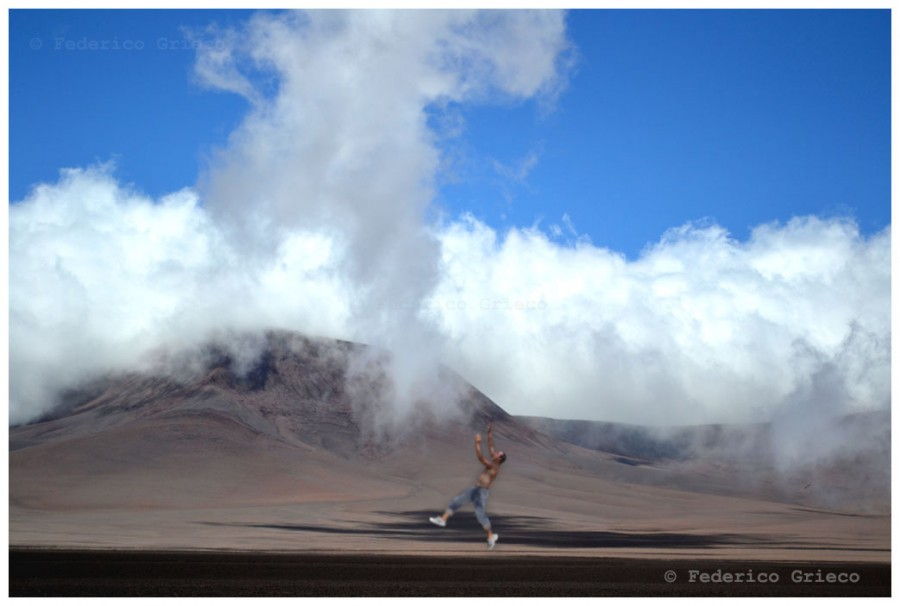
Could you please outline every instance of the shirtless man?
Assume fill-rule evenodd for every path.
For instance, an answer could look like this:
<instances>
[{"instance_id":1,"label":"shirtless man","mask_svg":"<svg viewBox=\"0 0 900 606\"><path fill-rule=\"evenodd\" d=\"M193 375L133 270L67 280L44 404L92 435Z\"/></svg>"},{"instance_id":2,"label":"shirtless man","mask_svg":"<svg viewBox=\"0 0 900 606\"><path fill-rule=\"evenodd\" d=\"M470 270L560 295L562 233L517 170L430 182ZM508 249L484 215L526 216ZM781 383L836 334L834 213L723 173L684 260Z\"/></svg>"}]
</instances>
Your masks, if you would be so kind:
<instances>
[{"instance_id":1,"label":"shirtless man","mask_svg":"<svg viewBox=\"0 0 900 606\"><path fill-rule=\"evenodd\" d=\"M500 466L507 458L504 452L495 450L493 440L492 423L489 423L487 431L488 443L491 459L485 458L482 452L481 434L476 434L475 440L476 456L485 468L478 477L474 486L465 489L453 498L445 511L441 516L431 517L430 521L437 526L445 527L448 519L461 507L470 501L474 504L475 516L486 532L488 547L492 549L500 536L492 531L490 521L485 512L489 488L498 475Z\"/></svg>"}]
</instances>

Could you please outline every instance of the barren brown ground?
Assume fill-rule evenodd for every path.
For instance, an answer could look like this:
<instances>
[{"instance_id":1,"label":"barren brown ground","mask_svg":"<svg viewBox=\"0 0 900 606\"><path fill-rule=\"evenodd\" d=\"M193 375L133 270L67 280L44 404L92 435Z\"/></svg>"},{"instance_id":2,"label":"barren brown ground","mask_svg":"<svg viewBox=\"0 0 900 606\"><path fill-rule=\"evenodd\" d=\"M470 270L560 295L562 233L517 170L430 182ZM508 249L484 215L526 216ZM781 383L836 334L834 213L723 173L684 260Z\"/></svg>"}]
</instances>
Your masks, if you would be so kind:
<instances>
[{"instance_id":1,"label":"barren brown ground","mask_svg":"<svg viewBox=\"0 0 900 606\"><path fill-rule=\"evenodd\" d=\"M843 595L887 595L890 590L890 514L832 510L731 486L727 474L687 470L659 461L629 462L618 456L561 442L520 423L475 391L455 416L419 419L409 432L373 442L340 389L339 372L307 351L305 359L278 349L251 384L239 382L220 367L191 385L137 377L102 388L59 417L11 430L9 528L11 594L16 595ZM497 445L510 454L488 502L488 512L501 541L489 552L469 506L460 511L443 530L428 523L459 490L471 484L478 470L472 437L491 418L495 423ZM743 572L748 569L779 572L780 583L688 583L689 570ZM793 570L859 573L857 583L793 583L787 575ZM661 575L671 569L680 580L669 584Z\"/></svg>"}]
</instances>

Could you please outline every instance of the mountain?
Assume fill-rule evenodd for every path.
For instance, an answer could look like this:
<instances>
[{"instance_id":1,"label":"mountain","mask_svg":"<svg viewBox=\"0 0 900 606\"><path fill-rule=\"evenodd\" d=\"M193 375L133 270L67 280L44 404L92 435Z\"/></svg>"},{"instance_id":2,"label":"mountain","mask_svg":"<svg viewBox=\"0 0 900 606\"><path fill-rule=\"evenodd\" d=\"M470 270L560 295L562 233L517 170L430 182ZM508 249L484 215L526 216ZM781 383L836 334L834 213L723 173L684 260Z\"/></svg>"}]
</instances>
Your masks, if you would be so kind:
<instances>
[{"instance_id":1,"label":"mountain","mask_svg":"<svg viewBox=\"0 0 900 606\"><path fill-rule=\"evenodd\" d=\"M426 522L460 490L471 485L480 468L473 451L475 435L493 421L496 446L509 454L491 494L489 514L504 531L506 549L602 549L612 545L635 550L666 545L705 548L729 543L741 555L752 545L764 545L768 554L784 542L785 529L829 557L846 551L880 555L888 539L889 515L823 509L800 496L733 476L717 456L687 456L680 442L655 441L632 427L632 438L594 442L574 438L578 426L552 420L513 417L450 369L437 369L406 399L395 391L391 354L369 346L271 331L260 338L215 342L187 354L165 356L143 371L95 378L65 393L56 411L33 423L9 429L10 545L260 549L435 549L435 544L468 549L480 533L470 512L461 512L448 532L440 534ZM614 426L596 425L609 437Z\"/></svg>"},{"instance_id":2,"label":"mountain","mask_svg":"<svg viewBox=\"0 0 900 606\"><path fill-rule=\"evenodd\" d=\"M65 393L59 408L38 422L10 429L10 465L14 500L33 504L80 503L95 505L201 503L222 498L217 487L228 486L227 475L243 468L270 468L271 473L240 476L241 490L230 495L234 500L275 498L284 491L279 487L301 473L310 490L319 489L319 467L344 469L348 474L386 457L395 457L425 448L435 452L455 451L493 419L497 434L520 445L553 448L555 442L520 423L449 370L441 371L442 388L457 397L449 410L439 410L449 402L422 402L400 418L373 386L387 380L377 362L388 354L347 342L309 339L301 335L271 332L250 365L241 362L239 355L220 345L210 345L183 366L196 368L193 372L158 374L135 373L95 379ZM376 367L354 374L351 366L359 359L375 360ZM138 480L142 475L170 478L165 483ZM229 462L223 479L222 461Z\"/></svg>"},{"instance_id":3,"label":"mountain","mask_svg":"<svg viewBox=\"0 0 900 606\"><path fill-rule=\"evenodd\" d=\"M804 452L802 442L782 428L777 422L750 424L655 427L576 420L561 420L537 417L519 417L518 422L563 442L590 449L619 455L621 461L636 465L655 465L668 471L667 481L683 486L705 476L705 489L724 494L753 495L786 502L825 507L843 511L886 513L890 511L890 411L872 411L818 420L816 439L820 446L812 452Z\"/></svg>"}]
</instances>

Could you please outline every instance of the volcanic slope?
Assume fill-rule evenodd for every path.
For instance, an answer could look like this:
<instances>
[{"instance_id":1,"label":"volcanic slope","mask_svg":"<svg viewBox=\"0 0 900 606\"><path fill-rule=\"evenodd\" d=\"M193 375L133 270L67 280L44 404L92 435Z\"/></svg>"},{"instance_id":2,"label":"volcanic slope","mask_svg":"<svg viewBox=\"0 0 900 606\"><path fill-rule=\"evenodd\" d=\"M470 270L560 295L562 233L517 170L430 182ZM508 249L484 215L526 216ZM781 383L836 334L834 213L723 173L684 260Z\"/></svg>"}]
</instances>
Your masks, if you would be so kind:
<instances>
[{"instance_id":1,"label":"volcanic slope","mask_svg":"<svg viewBox=\"0 0 900 606\"><path fill-rule=\"evenodd\" d=\"M664 473L631 476L635 480L711 491L721 494L744 495L851 513L890 513L891 428L889 411L871 411L815 420L815 430L793 431L782 422L750 424L656 427L518 416L520 423L560 440L592 449L617 454L633 465L651 464Z\"/></svg>"},{"instance_id":2,"label":"volcanic slope","mask_svg":"<svg viewBox=\"0 0 900 606\"><path fill-rule=\"evenodd\" d=\"M889 515L855 515L803 507L722 489L723 478L670 474L661 466L561 441L515 419L452 371L442 370L428 393L397 414L391 390L390 355L365 346L280 332L266 333L253 355L239 355L227 346L212 346L164 373L137 373L98 379L67 394L59 410L42 420L9 430L10 545L24 547L296 550L452 553L483 550L482 534L469 510L461 511L444 530L429 525L427 517L442 510L451 496L472 483L478 471L473 436L493 420L497 446L510 455L491 493L488 509L506 551L602 555L762 558L796 558L798 553L820 559L889 560Z\"/></svg>"}]
</instances>

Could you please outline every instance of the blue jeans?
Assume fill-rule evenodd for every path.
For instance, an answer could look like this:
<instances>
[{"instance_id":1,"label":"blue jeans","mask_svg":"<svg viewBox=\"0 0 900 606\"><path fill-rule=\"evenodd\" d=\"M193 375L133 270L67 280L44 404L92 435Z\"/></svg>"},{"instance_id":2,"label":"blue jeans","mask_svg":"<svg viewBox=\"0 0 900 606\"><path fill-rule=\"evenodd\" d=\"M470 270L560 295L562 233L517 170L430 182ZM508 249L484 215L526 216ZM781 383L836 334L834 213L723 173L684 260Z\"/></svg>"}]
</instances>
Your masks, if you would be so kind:
<instances>
[{"instance_id":1,"label":"blue jeans","mask_svg":"<svg viewBox=\"0 0 900 606\"><path fill-rule=\"evenodd\" d=\"M448 505L447 510L454 513L465 504L471 501L474 505L475 516L484 529L491 529L490 521L485 512L485 509L489 492L487 488L472 486L464 490L454 497Z\"/></svg>"}]
</instances>

